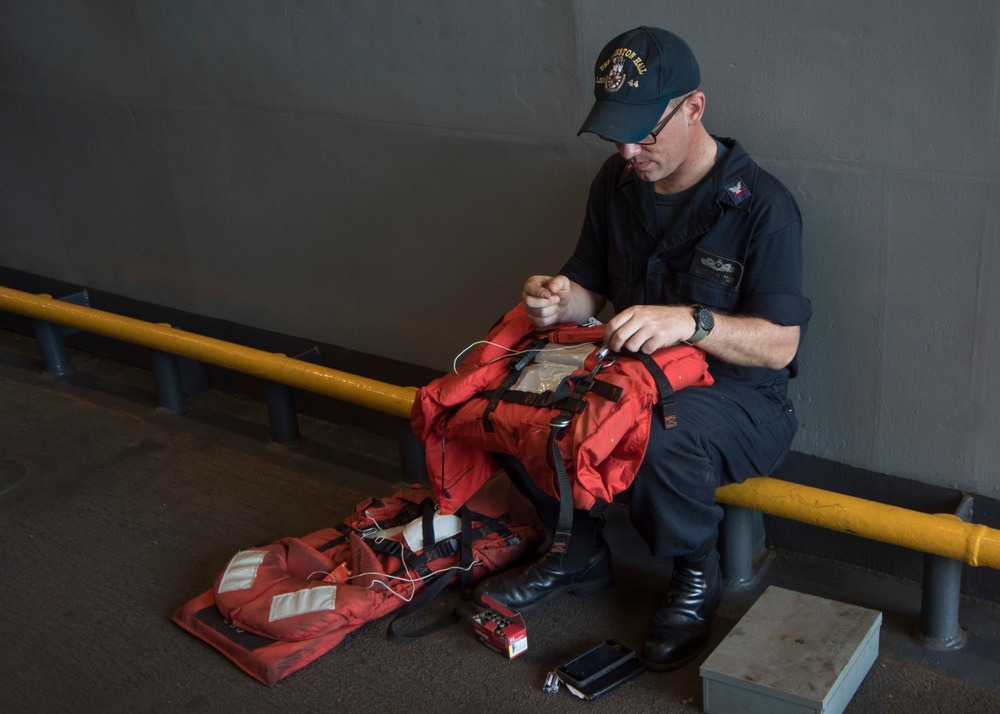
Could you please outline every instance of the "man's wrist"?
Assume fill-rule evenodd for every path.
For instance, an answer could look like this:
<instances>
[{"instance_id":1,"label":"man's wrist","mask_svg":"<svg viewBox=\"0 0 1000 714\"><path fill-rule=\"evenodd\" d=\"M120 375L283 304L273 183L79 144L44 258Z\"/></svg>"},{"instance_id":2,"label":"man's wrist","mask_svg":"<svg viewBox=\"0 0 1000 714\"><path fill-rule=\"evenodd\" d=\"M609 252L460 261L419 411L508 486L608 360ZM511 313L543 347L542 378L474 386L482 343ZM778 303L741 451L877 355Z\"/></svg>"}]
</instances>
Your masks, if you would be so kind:
<instances>
[{"instance_id":1,"label":"man's wrist","mask_svg":"<svg viewBox=\"0 0 1000 714\"><path fill-rule=\"evenodd\" d=\"M689 344L696 344L709 335L715 325L714 316L708 309L701 305L696 304L692 306L695 325L695 330L691 337L686 341Z\"/></svg>"}]
</instances>

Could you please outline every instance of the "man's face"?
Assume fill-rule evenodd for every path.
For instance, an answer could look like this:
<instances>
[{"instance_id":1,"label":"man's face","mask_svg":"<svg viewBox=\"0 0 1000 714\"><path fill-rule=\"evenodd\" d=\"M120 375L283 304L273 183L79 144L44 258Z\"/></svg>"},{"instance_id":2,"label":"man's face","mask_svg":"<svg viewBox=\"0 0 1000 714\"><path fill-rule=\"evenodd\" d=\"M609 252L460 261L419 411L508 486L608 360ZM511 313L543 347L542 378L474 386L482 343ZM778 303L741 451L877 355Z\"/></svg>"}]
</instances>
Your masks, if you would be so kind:
<instances>
[{"instance_id":1,"label":"man's face","mask_svg":"<svg viewBox=\"0 0 1000 714\"><path fill-rule=\"evenodd\" d=\"M689 97L685 97L680 103L666 110L649 137L636 144L615 142L616 149L628 162L638 177L644 181L655 182L670 176L687 158L690 144L689 119L687 108ZM646 143L654 139L656 143Z\"/></svg>"}]
</instances>

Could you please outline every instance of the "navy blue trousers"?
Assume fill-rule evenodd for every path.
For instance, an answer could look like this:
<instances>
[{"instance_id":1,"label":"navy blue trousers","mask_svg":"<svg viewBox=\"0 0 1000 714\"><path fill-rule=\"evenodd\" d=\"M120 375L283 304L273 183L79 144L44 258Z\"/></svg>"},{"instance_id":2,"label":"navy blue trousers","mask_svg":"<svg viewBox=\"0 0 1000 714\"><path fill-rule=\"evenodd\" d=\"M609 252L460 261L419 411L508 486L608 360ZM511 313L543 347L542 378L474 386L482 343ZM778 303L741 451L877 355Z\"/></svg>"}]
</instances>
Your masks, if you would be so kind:
<instances>
[{"instance_id":1,"label":"navy blue trousers","mask_svg":"<svg viewBox=\"0 0 1000 714\"><path fill-rule=\"evenodd\" d=\"M654 417L646 455L629 491L631 520L656 557L695 554L715 540L723 512L715 500L715 489L723 484L743 481L752 476L769 475L779 467L787 454L798 425L792 406L782 389L769 387L751 388L724 383L685 389L676 393L677 426L666 431ZM516 459L508 458L503 462L514 484L534 502L542 519L552 527L557 521L559 502L537 487ZM574 531L591 529L592 514L577 509L574 514Z\"/></svg>"}]
</instances>

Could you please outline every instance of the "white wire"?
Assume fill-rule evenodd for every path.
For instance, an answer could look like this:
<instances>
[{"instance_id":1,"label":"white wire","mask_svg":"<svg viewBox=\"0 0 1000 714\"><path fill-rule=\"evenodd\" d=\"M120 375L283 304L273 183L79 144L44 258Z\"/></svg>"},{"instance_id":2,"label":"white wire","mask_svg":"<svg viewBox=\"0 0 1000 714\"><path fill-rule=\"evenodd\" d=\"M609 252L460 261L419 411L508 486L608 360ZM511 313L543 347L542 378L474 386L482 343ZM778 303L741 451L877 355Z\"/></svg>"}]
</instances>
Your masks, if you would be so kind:
<instances>
[{"instance_id":1,"label":"white wire","mask_svg":"<svg viewBox=\"0 0 1000 714\"><path fill-rule=\"evenodd\" d=\"M485 340L481 340L471 344L461 351L456 356L453 361L453 372L457 373L458 362L463 355L471 349L481 344L487 344L504 350L506 354L488 361L483 366L494 363L503 359L518 355L528 354L534 350L517 350L492 342ZM550 352L568 350L576 348L583 343L572 343L559 346L553 346L550 344L546 349Z\"/></svg>"},{"instance_id":2,"label":"white wire","mask_svg":"<svg viewBox=\"0 0 1000 714\"><path fill-rule=\"evenodd\" d=\"M367 572L349 576L347 581L366 576L376 576L394 580L400 580L411 584L412 588L410 595L407 597L393 590L387 583L382 580L375 579L366 589L370 589L377 584L382 585L391 594L409 603L416 594L416 584L434 576L452 570L458 570L469 571L478 565L483 565L482 561L477 560L466 567L457 565L439 569L431 572L427 575L418 577L411 577L397 576L381 572ZM329 575L324 571L314 571L305 578L310 579L315 575Z\"/></svg>"},{"instance_id":3,"label":"white wire","mask_svg":"<svg viewBox=\"0 0 1000 714\"><path fill-rule=\"evenodd\" d=\"M467 567L457 565L444 568L432 572L427 575L414 578L409 578L401 576L396 576L380 573L364 573L351 577L351 579L368 575L376 575L391 579L404 581L410 583L412 587L409 597L402 595L391 588L388 584L381 580L374 579L367 589L371 589L374 585L379 584L386 588L387 592L401 599L405 602L410 602L416 594L416 584L421 581L425 580L439 574L452 570L459 570L468 571L478 565L482 565L482 561L475 561Z\"/></svg>"},{"instance_id":4,"label":"white wire","mask_svg":"<svg viewBox=\"0 0 1000 714\"><path fill-rule=\"evenodd\" d=\"M515 351L503 345L486 340L480 340L472 343L458 353L453 360L453 371L457 373L457 368L459 360L470 350L482 344L487 344L506 351L510 355Z\"/></svg>"},{"instance_id":5,"label":"white wire","mask_svg":"<svg viewBox=\"0 0 1000 714\"><path fill-rule=\"evenodd\" d=\"M369 511L365 511L363 515L369 518L369 519L374 525L374 527L379 531L378 536L382 538L386 538L390 537L386 535L386 529L382 527Z\"/></svg>"},{"instance_id":6,"label":"white wire","mask_svg":"<svg viewBox=\"0 0 1000 714\"><path fill-rule=\"evenodd\" d=\"M382 585L391 594L407 602L411 601L416 594L416 584L439 574L452 570L471 571L476 565L483 565L482 561L472 561L469 566L465 567L458 565L439 569L424 576L414 577L396 576L381 572L368 572L351 575L347 578L348 583L356 578L368 576L375 576L411 583L411 591L409 597L402 595L391 588L387 583L382 580L375 579L366 589L370 589L377 584ZM388 539L384 534L385 530L369 512L365 510L364 515L369 518L381 534L376 538L376 542ZM404 570L408 570L405 561L405 546L401 551L399 558ZM314 571L307 576L307 580L313 576L322 573L324 576L330 574L323 571Z\"/></svg>"}]
</instances>

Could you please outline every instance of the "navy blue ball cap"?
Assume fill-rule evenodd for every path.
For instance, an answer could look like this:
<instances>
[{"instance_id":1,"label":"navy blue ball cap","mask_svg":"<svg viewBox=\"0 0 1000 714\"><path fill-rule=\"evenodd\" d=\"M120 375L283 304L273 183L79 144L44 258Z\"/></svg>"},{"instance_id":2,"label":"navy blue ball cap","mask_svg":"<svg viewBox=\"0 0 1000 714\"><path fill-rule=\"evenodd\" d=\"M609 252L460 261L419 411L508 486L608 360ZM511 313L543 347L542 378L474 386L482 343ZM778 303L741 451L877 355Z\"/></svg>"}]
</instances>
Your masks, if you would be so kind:
<instances>
[{"instance_id":1,"label":"navy blue ball cap","mask_svg":"<svg viewBox=\"0 0 1000 714\"><path fill-rule=\"evenodd\" d=\"M696 59L688 44L675 34L663 29L643 26L629 31L611 40L601 52L595 66L595 104L578 133L590 132L622 143L635 143L645 138L656 125L671 100L696 90L700 84L700 70Z\"/></svg>"}]
</instances>

